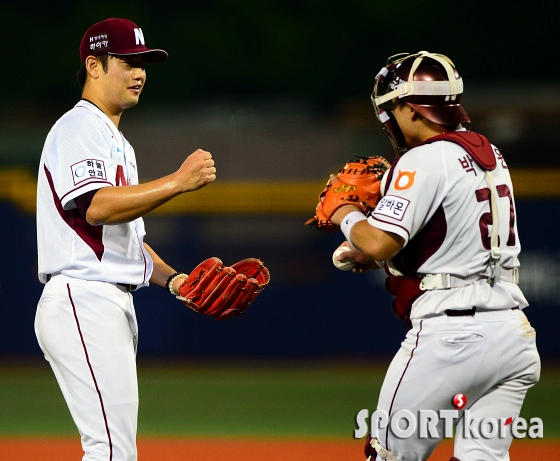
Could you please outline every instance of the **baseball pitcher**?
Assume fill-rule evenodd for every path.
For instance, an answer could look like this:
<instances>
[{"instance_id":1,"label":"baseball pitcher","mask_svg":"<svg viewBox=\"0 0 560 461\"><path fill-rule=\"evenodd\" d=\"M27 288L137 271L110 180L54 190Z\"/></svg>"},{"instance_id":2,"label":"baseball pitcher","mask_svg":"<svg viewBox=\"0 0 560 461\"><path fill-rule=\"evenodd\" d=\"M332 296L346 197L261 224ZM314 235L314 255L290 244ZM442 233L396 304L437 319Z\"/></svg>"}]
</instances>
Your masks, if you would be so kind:
<instances>
[{"instance_id":1,"label":"baseball pitcher","mask_svg":"<svg viewBox=\"0 0 560 461\"><path fill-rule=\"evenodd\" d=\"M81 437L85 461L133 461L137 459L136 441L138 394L135 357L138 335L132 292L151 283L162 286L193 310L223 320L241 314L268 283L269 272L259 259L249 258L227 268L217 257L208 258L187 274L177 271L166 264L144 240L145 232L142 216L180 194L198 190L217 179L214 161L210 152L198 149L187 157L177 171L154 181L138 184L138 164L133 149L118 128L123 111L136 105L146 82L146 63L163 62L169 56L164 50L146 48L143 30L128 19L110 18L90 26L83 37L79 49L81 63L77 76L82 89L82 99L56 122L47 137L42 153L38 176L37 207L38 259L39 279L45 286L37 308L35 329L39 344L52 368Z\"/></svg>"}]
</instances>

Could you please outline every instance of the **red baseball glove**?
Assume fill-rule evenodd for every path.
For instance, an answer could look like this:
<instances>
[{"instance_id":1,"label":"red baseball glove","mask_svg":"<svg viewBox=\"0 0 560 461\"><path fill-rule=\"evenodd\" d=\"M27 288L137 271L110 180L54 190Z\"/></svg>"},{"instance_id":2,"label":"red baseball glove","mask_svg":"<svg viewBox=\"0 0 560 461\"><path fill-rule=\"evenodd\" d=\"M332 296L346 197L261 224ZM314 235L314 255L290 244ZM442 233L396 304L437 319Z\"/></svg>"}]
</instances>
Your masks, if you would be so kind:
<instances>
[{"instance_id":1,"label":"red baseball glove","mask_svg":"<svg viewBox=\"0 0 560 461\"><path fill-rule=\"evenodd\" d=\"M226 320L234 316L241 315L270 281L269 271L259 259L253 258L245 259L229 267L224 267L222 262L219 258L211 257L199 264L190 274L179 288L179 294L178 299L182 300L185 305L199 313L212 316L218 320Z\"/></svg>"},{"instance_id":2,"label":"red baseball glove","mask_svg":"<svg viewBox=\"0 0 560 461\"><path fill-rule=\"evenodd\" d=\"M333 224L330 220L335 211L342 206L350 204L356 206L365 214L374 209L380 197L380 191L381 179L386 170L390 167L390 163L384 158L380 156L373 156L352 161L348 161L336 176L332 174L324 190L320 194L315 216L307 221L305 225L317 226L319 230L330 232L338 230L339 226Z\"/></svg>"}]
</instances>

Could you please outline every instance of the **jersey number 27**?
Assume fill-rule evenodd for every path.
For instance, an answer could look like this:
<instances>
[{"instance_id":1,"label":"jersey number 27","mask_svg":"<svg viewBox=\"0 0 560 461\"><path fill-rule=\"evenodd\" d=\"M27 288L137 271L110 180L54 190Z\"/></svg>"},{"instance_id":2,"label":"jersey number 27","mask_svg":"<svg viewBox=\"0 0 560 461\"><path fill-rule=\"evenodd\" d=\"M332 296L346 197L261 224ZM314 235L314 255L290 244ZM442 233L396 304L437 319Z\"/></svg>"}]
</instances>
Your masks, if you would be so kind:
<instances>
[{"instance_id":1,"label":"jersey number 27","mask_svg":"<svg viewBox=\"0 0 560 461\"><path fill-rule=\"evenodd\" d=\"M491 192L489 188L484 188L476 190L476 197L478 202L489 201L490 212L483 213L479 221L482 243L485 249L490 250L491 248L489 227L492 223L493 219L491 203ZM509 198L510 209L509 230L509 234L506 246L514 246L516 242L515 229L515 215L512 195L508 186L506 185L497 185L496 189L500 198Z\"/></svg>"}]
</instances>

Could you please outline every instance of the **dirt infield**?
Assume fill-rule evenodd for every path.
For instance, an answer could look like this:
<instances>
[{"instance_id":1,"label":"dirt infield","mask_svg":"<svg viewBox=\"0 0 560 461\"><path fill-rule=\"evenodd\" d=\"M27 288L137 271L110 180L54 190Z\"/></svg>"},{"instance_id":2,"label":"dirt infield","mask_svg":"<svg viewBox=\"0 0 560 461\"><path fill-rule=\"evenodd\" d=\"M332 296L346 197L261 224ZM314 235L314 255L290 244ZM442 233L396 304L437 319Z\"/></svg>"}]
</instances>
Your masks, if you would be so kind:
<instances>
[{"instance_id":1,"label":"dirt infield","mask_svg":"<svg viewBox=\"0 0 560 461\"><path fill-rule=\"evenodd\" d=\"M142 438L138 440L139 458L142 461L214 461L221 459L232 461L306 461L317 459L323 461L364 460L362 451L363 441L304 440L281 440L237 439L228 440L153 438ZM78 438L63 439L45 438L0 438L0 459L7 461L79 461L83 454ZM547 460L560 459L560 441L555 442L515 441L510 452L512 461L531 459ZM452 453L452 443L444 442L431 457L429 461L448 461Z\"/></svg>"}]
</instances>

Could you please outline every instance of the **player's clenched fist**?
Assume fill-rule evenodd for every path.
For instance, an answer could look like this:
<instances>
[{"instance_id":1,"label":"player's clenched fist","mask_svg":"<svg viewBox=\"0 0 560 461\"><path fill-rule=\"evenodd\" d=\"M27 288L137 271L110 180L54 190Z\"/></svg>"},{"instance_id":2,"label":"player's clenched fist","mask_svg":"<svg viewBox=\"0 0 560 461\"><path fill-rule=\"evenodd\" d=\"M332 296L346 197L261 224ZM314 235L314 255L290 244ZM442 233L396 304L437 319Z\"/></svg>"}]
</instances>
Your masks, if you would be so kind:
<instances>
[{"instance_id":1,"label":"player's clenched fist","mask_svg":"<svg viewBox=\"0 0 560 461\"><path fill-rule=\"evenodd\" d=\"M197 150L187 157L176 174L179 185L183 192L195 191L203 187L216 179L216 168L211 153L198 148Z\"/></svg>"}]
</instances>

